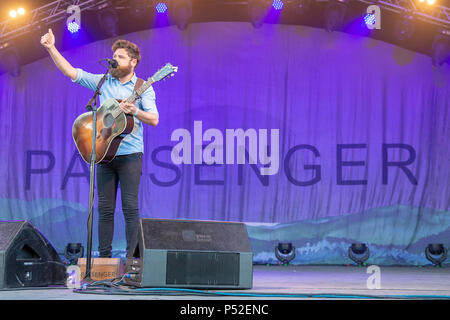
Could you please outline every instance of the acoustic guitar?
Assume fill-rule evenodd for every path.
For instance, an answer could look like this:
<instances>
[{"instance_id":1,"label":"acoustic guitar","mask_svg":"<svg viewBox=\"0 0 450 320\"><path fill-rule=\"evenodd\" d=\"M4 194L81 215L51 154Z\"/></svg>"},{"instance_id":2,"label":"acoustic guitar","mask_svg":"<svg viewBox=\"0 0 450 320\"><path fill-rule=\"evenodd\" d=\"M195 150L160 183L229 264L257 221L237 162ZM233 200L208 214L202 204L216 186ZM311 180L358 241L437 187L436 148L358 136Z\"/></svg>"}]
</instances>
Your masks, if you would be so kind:
<instances>
[{"instance_id":1,"label":"acoustic guitar","mask_svg":"<svg viewBox=\"0 0 450 320\"><path fill-rule=\"evenodd\" d=\"M104 101L101 106L97 110L96 140L95 147L96 159L95 163L108 163L114 159L121 142L125 136L133 131L135 124L133 115L126 114L120 109L119 105L122 100L111 98ZM93 118L92 112L86 112L77 117L73 124L72 131L72 135L76 146L80 154L85 161L89 164L92 150ZM164 79L170 75L172 76L179 69L168 63L159 70L151 77L126 100L126 102L132 103L137 99L154 83Z\"/></svg>"}]
</instances>

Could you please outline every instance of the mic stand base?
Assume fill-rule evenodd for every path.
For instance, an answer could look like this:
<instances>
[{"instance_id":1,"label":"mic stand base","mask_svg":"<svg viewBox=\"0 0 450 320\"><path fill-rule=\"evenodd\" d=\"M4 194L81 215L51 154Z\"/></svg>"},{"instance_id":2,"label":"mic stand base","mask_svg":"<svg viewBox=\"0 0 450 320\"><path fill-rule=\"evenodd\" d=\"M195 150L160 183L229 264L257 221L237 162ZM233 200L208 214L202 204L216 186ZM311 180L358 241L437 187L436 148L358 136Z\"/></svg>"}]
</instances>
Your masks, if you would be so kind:
<instances>
[{"instance_id":1,"label":"mic stand base","mask_svg":"<svg viewBox=\"0 0 450 320\"><path fill-rule=\"evenodd\" d=\"M93 283L95 281L90 277L86 277L81 281L81 285L83 288L83 285L89 285Z\"/></svg>"}]
</instances>

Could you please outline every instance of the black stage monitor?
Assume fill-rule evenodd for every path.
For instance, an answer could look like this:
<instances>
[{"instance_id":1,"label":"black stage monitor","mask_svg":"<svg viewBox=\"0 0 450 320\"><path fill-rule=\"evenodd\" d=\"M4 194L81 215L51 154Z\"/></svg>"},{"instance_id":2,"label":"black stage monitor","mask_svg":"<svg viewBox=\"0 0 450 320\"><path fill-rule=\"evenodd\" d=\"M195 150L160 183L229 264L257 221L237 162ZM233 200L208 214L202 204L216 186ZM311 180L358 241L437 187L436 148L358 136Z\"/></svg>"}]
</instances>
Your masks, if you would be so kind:
<instances>
[{"instance_id":1,"label":"black stage monitor","mask_svg":"<svg viewBox=\"0 0 450 320\"><path fill-rule=\"evenodd\" d=\"M173 220L144 218L140 220L139 231L139 243L132 258L127 259L125 283L141 287L170 287L248 289L252 288L253 255L251 249L245 224L234 222L202 221L194 220Z\"/></svg>"},{"instance_id":2,"label":"black stage monitor","mask_svg":"<svg viewBox=\"0 0 450 320\"><path fill-rule=\"evenodd\" d=\"M45 237L27 221L0 221L0 288L39 287L43 286L65 284L66 276L66 268L55 250Z\"/></svg>"}]
</instances>

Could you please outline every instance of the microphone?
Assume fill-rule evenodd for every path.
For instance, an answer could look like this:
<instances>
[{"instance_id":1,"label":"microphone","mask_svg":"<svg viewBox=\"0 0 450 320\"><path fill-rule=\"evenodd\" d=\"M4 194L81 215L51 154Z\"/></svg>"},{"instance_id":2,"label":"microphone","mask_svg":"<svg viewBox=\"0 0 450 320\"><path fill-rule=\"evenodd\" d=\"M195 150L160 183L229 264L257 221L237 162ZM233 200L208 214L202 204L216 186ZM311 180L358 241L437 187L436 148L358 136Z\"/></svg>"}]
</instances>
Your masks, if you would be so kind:
<instances>
[{"instance_id":1,"label":"microphone","mask_svg":"<svg viewBox=\"0 0 450 320\"><path fill-rule=\"evenodd\" d=\"M117 68L118 66L118 62L114 59L105 59L108 63L110 68Z\"/></svg>"}]
</instances>

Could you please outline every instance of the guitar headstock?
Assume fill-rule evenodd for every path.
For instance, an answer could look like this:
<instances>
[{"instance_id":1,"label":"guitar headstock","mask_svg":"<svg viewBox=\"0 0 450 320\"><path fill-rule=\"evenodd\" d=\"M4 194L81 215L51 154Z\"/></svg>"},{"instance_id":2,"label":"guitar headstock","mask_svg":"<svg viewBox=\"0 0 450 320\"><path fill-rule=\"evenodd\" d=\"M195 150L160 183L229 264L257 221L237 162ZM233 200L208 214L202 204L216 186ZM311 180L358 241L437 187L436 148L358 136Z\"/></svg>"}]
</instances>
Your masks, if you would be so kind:
<instances>
[{"instance_id":1,"label":"guitar headstock","mask_svg":"<svg viewBox=\"0 0 450 320\"><path fill-rule=\"evenodd\" d=\"M159 70L151 77L147 80L153 80L153 82L156 82L164 79L169 76L174 76L174 72L177 72L179 68L172 65L169 63L168 63Z\"/></svg>"}]
</instances>

